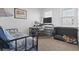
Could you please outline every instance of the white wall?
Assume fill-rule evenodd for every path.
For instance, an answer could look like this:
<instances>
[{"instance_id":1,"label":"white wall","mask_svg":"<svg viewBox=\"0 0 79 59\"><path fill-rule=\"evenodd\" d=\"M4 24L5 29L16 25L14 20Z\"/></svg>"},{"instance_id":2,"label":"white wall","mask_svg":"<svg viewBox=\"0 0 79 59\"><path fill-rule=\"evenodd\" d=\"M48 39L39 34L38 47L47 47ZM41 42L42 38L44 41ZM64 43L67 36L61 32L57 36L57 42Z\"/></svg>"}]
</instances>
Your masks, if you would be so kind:
<instances>
[{"instance_id":1,"label":"white wall","mask_svg":"<svg viewBox=\"0 0 79 59\"><path fill-rule=\"evenodd\" d=\"M53 16L53 22L56 28L57 27L61 27L62 25L61 21L62 22L61 20L62 12L60 8L54 8L56 9L52 9L53 14L52 12L53 15L52 18Z\"/></svg>"},{"instance_id":2,"label":"white wall","mask_svg":"<svg viewBox=\"0 0 79 59\"><path fill-rule=\"evenodd\" d=\"M11 13L12 15L13 13L13 16L9 17L0 17L0 26L1 26L7 29L10 28L18 28L19 30L19 31L23 32L27 32L28 34L29 30L28 32L29 28L30 27L34 25L34 21L39 21L40 19L40 14L39 9L33 8L35 9L32 8L28 9L30 8L25 9L23 9L27 11L27 19L15 19L14 17L14 8L5 8L5 10Z\"/></svg>"}]
</instances>

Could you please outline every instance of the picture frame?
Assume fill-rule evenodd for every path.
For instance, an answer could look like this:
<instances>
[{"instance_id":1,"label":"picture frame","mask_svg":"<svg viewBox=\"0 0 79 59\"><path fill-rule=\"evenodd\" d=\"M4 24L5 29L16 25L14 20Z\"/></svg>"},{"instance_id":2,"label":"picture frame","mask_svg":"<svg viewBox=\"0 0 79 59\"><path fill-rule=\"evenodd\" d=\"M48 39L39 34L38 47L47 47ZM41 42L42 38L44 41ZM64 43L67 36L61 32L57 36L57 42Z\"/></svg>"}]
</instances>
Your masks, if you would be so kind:
<instances>
[{"instance_id":1,"label":"picture frame","mask_svg":"<svg viewBox=\"0 0 79 59\"><path fill-rule=\"evenodd\" d=\"M16 8L14 8L14 18L19 19L27 19L27 11L22 9Z\"/></svg>"}]
</instances>

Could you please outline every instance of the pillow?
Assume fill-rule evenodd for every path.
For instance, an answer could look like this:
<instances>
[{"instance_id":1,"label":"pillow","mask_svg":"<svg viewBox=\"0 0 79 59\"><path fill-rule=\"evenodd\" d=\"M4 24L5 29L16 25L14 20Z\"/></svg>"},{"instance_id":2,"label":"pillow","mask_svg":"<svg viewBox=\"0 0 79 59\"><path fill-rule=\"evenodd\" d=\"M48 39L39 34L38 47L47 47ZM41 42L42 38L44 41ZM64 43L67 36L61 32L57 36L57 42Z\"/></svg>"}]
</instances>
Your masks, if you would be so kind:
<instances>
[{"instance_id":1,"label":"pillow","mask_svg":"<svg viewBox=\"0 0 79 59\"><path fill-rule=\"evenodd\" d=\"M0 29L0 38L4 39L2 40L7 40L7 37L6 37L2 28L1 26Z\"/></svg>"},{"instance_id":2,"label":"pillow","mask_svg":"<svg viewBox=\"0 0 79 59\"><path fill-rule=\"evenodd\" d=\"M11 40L15 38L7 31L3 28L2 28L6 37L7 37L7 40Z\"/></svg>"},{"instance_id":3,"label":"pillow","mask_svg":"<svg viewBox=\"0 0 79 59\"><path fill-rule=\"evenodd\" d=\"M3 42L4 40L7 45L5 46L8 47L9 45L9 48L12 46L11 43L6 43L6 41L14 39L15 38L11 36L10 33L7 32L4 28L0 27L0 38L2 38Z\"/></svg>"},{"instance_id":4,"label":"pillow","mask_svg":"<svg viewBox=\"0 0 79 59\"><path fill-rule=\"evenodd\" d=\"M7 38L6 35L5 35L3 30L1 26L0 28L0 42L1 40L3 44L4 43L2 47L5 48L9 48L9 44L7 43L6 42Z\"/></svg>"}]
</instances>

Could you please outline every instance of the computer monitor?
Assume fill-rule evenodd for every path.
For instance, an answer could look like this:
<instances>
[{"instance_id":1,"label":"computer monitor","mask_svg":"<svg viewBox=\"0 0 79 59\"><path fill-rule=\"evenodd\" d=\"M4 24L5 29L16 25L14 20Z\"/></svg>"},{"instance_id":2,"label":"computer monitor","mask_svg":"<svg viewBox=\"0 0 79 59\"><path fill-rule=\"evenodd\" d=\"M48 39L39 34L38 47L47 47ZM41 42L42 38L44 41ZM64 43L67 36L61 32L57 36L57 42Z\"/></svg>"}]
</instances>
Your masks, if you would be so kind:
<instances>
[{"instance_id":1,"label":"computer monitor","mask_svg":"<svg viewBox=\"0 0 79 59\"><path fill-rule=\"evenodd\" d=\"M52 23L52 17L46 17L48 18L43 18L43 23Z\"/></svg>"}]
</instances>

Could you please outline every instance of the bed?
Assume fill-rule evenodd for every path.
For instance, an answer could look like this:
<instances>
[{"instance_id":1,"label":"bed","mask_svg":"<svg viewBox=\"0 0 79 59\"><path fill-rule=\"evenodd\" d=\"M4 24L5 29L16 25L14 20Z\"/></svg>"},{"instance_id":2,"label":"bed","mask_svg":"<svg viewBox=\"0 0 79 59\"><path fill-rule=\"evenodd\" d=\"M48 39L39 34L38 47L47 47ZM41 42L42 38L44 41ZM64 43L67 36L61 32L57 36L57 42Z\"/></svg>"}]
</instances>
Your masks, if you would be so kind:
<instances>
[{"instance_id":1,"label":"bed","mask_svg":"<svg viewBox=\"0 0 79 59\"><path fill-rule=\"evenodd\" d=\"M36 37L32 36L30 36L26 34L19 32L17 31L19 30L15 28L7 29L6 30L0 26L0 50L7 51L37 51L38 49L38 34Z\"/></svg>"}]
</instances>

